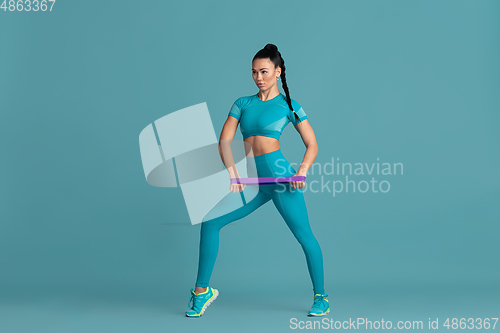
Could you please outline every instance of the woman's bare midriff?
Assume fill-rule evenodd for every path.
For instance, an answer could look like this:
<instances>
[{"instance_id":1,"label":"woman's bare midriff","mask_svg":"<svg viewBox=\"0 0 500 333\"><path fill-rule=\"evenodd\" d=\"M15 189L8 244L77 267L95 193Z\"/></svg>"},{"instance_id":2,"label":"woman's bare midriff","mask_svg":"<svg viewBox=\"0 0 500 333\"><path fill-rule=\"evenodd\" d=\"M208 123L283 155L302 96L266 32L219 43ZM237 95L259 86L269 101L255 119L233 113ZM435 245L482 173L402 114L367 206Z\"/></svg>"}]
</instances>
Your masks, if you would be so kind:
<instances>
[{"instance_id":1,"label":"woman's bare midriff","mask_svg":"<svg viewBox=\"0 0 500 333\"><path fill-rule=\"evenodd\" d=\"M257 135L246 138L244 141L249 144L253 152L253 156L257 156L272 152L280 149L279 140L274 138L258 135ZM250 154L249 153L249 147L245 146L246 155Z\"/></svg>"}]
</instances>

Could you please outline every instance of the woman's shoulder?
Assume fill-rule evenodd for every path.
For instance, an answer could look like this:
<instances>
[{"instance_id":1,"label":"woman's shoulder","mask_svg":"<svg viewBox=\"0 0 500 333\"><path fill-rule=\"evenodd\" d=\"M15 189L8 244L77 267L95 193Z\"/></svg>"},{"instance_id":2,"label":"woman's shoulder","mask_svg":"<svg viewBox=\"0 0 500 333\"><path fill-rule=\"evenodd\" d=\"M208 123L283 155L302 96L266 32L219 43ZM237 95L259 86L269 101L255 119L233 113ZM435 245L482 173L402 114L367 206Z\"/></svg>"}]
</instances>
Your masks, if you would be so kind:
<instances>
[{"instance_id":1,"label":"woman's shoulder","mask_svg":"<svg viewBox=\"0 0 500 333\"><path fill-rule=\"evenodd\" d=\"M296 99L290 97L291 104L294 111L296 111L296 112L302 108L301 104L295 100ZM283 99L281 104L286 108L289 109L289 104L288 106L286 95L282 93ZM291 109L290 112L292 112Z\"/></svg>"},{"instance_id":2,"label":"woman's shoulder","mask_svg":"<svg viewBox=\"0 0 500 333\"><path fill-rule=\"evenodd\" d=\"M244 109L246 106L250 104L255 97L255 95L245 95L247 96L242 96L236 99L237 100L233 103L241 109Z\"/></svg>"},{"instance_id":3,"label":"woman's shoulder","mask_svg":"<svg viewBox=\"0 0 500 333\"><path fill-rule=\"evenodd\" d=\"M299 110L302 108L301 104L298 103L296 99L291 98L291 102L293 110L297 112Z\"/></svg>"},{"instance_id":4,"label":"woman's shoulder","mask_svg":"<svg viewBox=\"0 0 500 333\"><path fill-rule=\"evenodd\" d=\"M251 100L255 98L257 94L252 94L254 95L247 95L239 97L237 100L245 101L247 100Z\"/></svg>"}]
</instances>

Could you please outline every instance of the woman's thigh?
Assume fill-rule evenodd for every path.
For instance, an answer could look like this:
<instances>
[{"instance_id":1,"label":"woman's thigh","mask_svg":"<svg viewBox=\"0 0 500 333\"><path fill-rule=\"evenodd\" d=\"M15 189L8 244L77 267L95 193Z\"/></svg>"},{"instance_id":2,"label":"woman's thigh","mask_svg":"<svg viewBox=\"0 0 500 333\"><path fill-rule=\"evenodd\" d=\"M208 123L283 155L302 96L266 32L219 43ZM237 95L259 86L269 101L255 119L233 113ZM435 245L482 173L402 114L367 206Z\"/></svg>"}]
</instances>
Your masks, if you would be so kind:
<instances>
[{"instance_id":1,"label":"woman's thigh","mask_svg":"<svg viewBox=\"0 0 500 333\"><path fill-rule=\"evenodd\" d=\"M294 234L301 231L304 232L308 232L310 228L306 204L303 193L303 189L295 188L289 183L272 185L270 193L274 204L285 221ZM297 172L282 155L278 155L275 161L273 161L273 172L275 176L282 177L293 176Z\"/></svg>"},{"instance_id":2,"label":"woman's thigh","mask_svg":"<svg viewBox=\"0 0 500 333\"><path fill-rule=\"evenodd\" d=\"M242 218L248 215L264 204L271 200L271 194L259 190L259 187L255 186L246 186L242 192L230 192L215 205L205 216L202 221L202 223L218 224L221 227L229 223Z\"/></svg>"}]
</instances>

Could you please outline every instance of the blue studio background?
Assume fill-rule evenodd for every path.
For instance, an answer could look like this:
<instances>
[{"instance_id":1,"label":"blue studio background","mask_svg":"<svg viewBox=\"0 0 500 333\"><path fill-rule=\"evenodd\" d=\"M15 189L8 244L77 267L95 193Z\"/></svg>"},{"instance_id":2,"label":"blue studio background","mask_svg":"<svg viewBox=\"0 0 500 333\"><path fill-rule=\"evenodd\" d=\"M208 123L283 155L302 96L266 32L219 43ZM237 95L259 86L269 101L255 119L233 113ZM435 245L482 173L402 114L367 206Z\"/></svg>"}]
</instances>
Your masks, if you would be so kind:
<instances>
[{"instance_id":1,"label":"blue studio background","mask_svg":"<svg viewBox=\"0 0 500 333\"><path fill-rule=\"evenodd\" d=\"M51 12L0 11L0 133L1 137L0 210L0 326L1 332L287 332L293 330L291 320L321 320L305 317L314 297L303 251L271 202L224 229L211 283L221 294L200 320L183 317L196 278L200 224L191 226L180 188L151 187L144 178L138 142L140 130L168 113L206 101L217 137L235 99L258 92L251 76L251 58L269 42L277 45L284 58L290 94L305 109L320 146L316 163L342 162L403 164L403 174L373 176L391 185L388 192L304 191L311 225L324 253L325 286L332 307L328 319L346 321L362 318L373 321L422 321L426 330L429 320L439 319L439 331L447 318L499 318L500 303L500 189L499 171L500 2L496 1L211 1L56 1ZM305 149L298 133L289 124L281 139L282 151L290 162L300 163ZM308 174L308 182L345 181L345 175ZM356 183L372 180L372 176L351 176Z\"/></svg>"}]
</instances>

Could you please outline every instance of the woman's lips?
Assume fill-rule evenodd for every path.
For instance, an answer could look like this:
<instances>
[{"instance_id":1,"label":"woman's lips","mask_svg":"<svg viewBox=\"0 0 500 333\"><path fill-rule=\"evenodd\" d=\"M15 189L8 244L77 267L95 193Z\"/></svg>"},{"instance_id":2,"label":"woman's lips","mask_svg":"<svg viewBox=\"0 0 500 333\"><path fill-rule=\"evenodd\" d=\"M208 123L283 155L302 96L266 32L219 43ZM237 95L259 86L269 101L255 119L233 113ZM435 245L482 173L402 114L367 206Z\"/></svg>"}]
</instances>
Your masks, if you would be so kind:
<instances>
[{"instance_id":1,"label":"woman's lips","mask_svg":"<svg viewBox=\"0 0 500 333\"><path fill-rule=\"evenodd\" d=\"M264 83L258 83L259 87L260 86L264 85Z\"/></svg>"}]
</instances>

